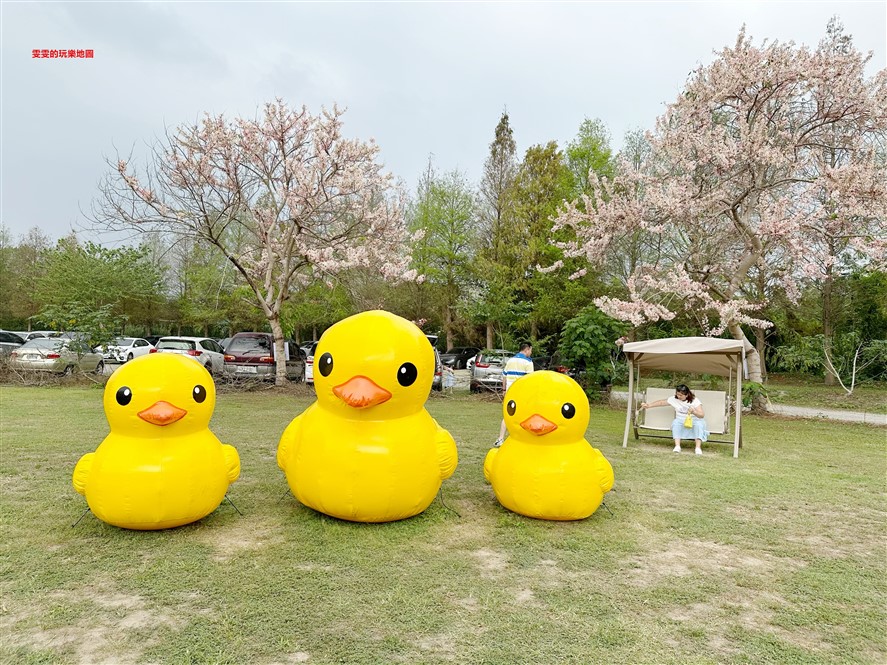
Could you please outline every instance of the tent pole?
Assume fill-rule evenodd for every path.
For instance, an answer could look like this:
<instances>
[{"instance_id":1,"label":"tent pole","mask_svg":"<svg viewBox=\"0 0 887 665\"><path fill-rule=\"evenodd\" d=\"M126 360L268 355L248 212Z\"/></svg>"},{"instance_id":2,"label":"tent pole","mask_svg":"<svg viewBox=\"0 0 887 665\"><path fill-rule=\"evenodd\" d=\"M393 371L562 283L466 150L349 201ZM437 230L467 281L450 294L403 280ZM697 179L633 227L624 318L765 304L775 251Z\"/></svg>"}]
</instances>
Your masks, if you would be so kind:
<instances>
[{"instance_id":1,"label":"tent pole","mask_svg":"<svg viewBox=\"0 0 887 665\"><path fill-rule=\"evenodd\" d=\"M735 423L734 446L733 457L738 459L740 437L742 402L742 391L741 356L737 361L737 385L735 409Z\"/></svg>"},{"instance_id":2,"label":"tent pole","mask_svg":"<svg viewBox=\"0 0 887 665\"><path fill-rule=\"evenodd\" d=\"M634 407L634 371L632 359L629 359L629 377L628 394L626 418L623 441L622 447L627 448L628 433L632 414Z\"/></svg>"}]
</instances>

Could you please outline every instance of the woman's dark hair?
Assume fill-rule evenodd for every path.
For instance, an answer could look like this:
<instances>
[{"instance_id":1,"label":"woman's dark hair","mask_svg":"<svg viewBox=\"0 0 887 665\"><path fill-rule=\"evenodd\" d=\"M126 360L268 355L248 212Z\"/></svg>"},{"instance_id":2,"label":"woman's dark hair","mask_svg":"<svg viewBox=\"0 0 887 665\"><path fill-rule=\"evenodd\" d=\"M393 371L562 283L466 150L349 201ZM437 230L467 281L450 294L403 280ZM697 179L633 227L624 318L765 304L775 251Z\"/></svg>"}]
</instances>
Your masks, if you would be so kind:
<instances>
[{"instance_id":1,"label":"woman's dark hair","mask_svg":"<svg viewBox=\"0 0 887 665\"><path fill-rule=\"evenodd\" d=\"M675 387L675 391L687 396L687 400L692 403L695 399L695 395L692 392L685 384L680 384Z\"/></svg>"}]
</instances>

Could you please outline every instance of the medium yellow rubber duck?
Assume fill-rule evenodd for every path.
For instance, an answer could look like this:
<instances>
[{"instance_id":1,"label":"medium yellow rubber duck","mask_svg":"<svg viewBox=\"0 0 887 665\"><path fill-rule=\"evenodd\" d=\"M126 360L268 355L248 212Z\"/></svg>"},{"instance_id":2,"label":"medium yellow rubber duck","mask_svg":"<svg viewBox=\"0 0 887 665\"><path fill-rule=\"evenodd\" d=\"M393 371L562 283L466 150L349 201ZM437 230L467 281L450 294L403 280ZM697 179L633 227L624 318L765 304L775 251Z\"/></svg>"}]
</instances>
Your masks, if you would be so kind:
<instances>
[{"instance_id":1,"label":"medium yellow rubber duck","mask_svg":"<svg viewBox=\"0 0 887 665\"><path fill-rule=\"evenodd\" d=\"M97 518L115 526L139 530L155 530L179 526L199 520L215 510L224 498L229 485L238 478L240 471L239 457L234 447L222 444L208 428L215 404L215 386L209 373L190 357L160 353L140 357L123 365L109 379L104 390L104 409L111 431L96 450L81 457L73 472L73 487L85 497L90 508Z\"/></svg>"},{"instance_id":2,"label":"medium yellow rubber duck","mask_svg":"<svg viewBox=\"0 0 887 665\"><path fill-rule=\"evenodd\" d=\"M503 401L503 415L510 435L500 447L489 450L484 463L484 476L491 483L498 501L507 509L531 517L549 520L578 520L590 516L602 503L604 494L612 488L615 479L612 467L600 451L592 447L584 438L590 415L587 398L579 384L566 375L550 371L539 371L519 379L508 390Z\"/></svg>"},{"instance_id":3,"label":"medium yellow rubber duck","mask_svg":"<svg viewBox=\"0 0 887 665\"><path fill-rule=\"evenodd\" d=\"M457 465L457 448L451 435L437 424L424 407L431 388L435 367L433 350L426 336L412 322L387 312L378 310L360 313L338 322L323 334L315 352L315 387L318 400L292 421L281 437L276 458L295 497L303 504L325 514L342 519L361 522L387 522L411 517L424 511L433 500L443 480L451 476Z\"/></svg>"}]
</instances>

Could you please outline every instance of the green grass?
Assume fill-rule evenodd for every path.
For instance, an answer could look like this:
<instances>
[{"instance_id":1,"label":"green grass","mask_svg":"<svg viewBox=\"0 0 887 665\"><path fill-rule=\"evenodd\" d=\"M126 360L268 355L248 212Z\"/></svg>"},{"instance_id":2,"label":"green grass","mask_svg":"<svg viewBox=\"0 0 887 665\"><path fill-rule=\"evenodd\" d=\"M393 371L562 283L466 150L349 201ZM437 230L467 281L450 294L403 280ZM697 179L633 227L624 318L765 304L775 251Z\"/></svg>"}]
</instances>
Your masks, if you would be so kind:
<instances>
[{"instance_id":1,"label":"green grass","mask_svg":"<svg viewBox=\"0 0 887 665\"><path fill-rule=\"evenodd\" d=\"M390 524L364 525L330 519L298 504L289 494L274 457L278 438L287 422L311 402L307 391L220 394L211 429L239 449L243 476L229 491L243 517L226 504L199 523L167 531L134 533L109 526L88 515L73 529L86 504L69 483L76 459L98 445L107 432L98 389L0 387L2 522L0 662L33 663L128 662L183 663L870 663L887 661L887 561L885 557L885 430L863 425L750 416L743 419L745 446L736 460L729 446L708 446L704 457L672 454L670 441L650 439L621 448L624 412L595 407L587 437L613 463L617 482L602 508L587 520L571 523L536 521L503 510L482 478L482 460L499 427L499 403L470 397L432 398L427 408L459 442L460 466L443 487L443 498L418 517Z\"/></svg>"}]
</instances>

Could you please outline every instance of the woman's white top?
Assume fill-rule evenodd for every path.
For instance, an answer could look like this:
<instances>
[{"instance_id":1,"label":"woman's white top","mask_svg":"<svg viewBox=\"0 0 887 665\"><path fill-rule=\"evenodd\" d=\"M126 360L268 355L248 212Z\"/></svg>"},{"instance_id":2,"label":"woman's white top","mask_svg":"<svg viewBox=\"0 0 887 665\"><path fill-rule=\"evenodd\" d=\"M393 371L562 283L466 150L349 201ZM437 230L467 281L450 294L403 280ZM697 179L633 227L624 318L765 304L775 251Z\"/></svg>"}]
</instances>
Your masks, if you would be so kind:
<instances>
[{"instance_id":1,"label":"woman's white top","mask_svg":"<svg viewBox=\"0 0 887 665\"><path fill-rule=\"evenodd\" d=\"M702 404L698 398L694 398L693 402L686 401L682 401L673 396L672 396L667 399L668 404L674 408L676 412L676 418L685 419L691 407L696 408Z\"/></svg>"}]
</instances>

